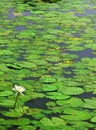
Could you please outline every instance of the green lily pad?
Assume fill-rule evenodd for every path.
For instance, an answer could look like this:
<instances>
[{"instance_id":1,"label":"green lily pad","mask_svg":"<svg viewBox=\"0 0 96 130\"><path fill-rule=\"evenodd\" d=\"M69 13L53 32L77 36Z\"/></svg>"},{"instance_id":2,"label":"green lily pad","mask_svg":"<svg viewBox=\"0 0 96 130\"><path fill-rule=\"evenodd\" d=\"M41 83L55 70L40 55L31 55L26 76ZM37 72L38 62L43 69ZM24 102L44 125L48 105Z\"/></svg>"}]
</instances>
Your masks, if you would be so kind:
<instances>
[{"instance_id":1,"label":"green lily pad","mask_svg":"<svg viewBox=\"0 0 96 130\"><path fill-rule=\"evenodd\" d=\"M92 119L91 117L91 122L96 122L96 117L95 115Z\"/></svg>"},{"instance_id":2,"label":"green lily pad","mask_svg":"<svg viewBox=\"0 0 96 130\"><path fill-rule=\"evenodd\" d=\"M0 125L7 125L7 123L5 119L1 118L0 119ZM6 130L5 128L4 130Z\"/></svg>"},{"instance_id":3,"label":"green lily pad","mask_svg":"<svg viewBox=\"0 0 96 130\"><path fill-rule=\"evenodd\" d=\"M12 120L10 119L11 120L7 120L7 124L9 125L20 126L24 126L30 124L30 119L26 118L22 118L24 117Z\"/></svg>"},{"instance_id":4,"label":"green lily pad","mask_svg":"<svg viewBox=\"0 0 96 130\"><path fill-rule=\"evenodd\" d=\"M9 117L21 117L23 114L21 111L11 110L7 112L6 111L1 113L4 114L2 115Z\"/></svg>"},{"instance_id":5,"label":"green lily pad","mask_svg":"<svg viewBox=\"0 0 96 130\"><path fill-rule=\"evenodd\" d=\"M14 104L14 101L12 100L6 99L2 99L4 100L0 101L0 105L4 107L12 108Z\"/></svg>"},{"instance_id":6,"label":"green lily pad","mask_svg":"<svg viewBox=\"0 0 96 130\"><path fill-rule=\"evenodd\" d=\"M0 75L4 74L1 70L0 72Z\"/></svg>"},{"instance_id":7,"label":"green lily pad","mask_svg":"<svg viewBox=\"0 0 96 130\"><path fill-rule=\"evenodd\" d=\"M9 96L15 94L11 91L9 91L5 90L7 91L2 91L0 92L0 96Z\"/></svg>"},{"instance_id":8,"label":"green lily pad","mask_svg":"<svg viewBox=\"0 0 96 130\"><path fill-rule=\"evenodd\" d=\"M65 95L59 92L48 92L46 97L50 99L67 99L71 96L68 95Z\"/></svg>"},{"instance_id":9,"label":"green lily pad","mask_svg":"<svg viewBox=\"0 0 96 130\"><path fill-rule=\"evenodd\" d=\"M19 126L20 130L36 130L34 126L26 125L24 126L20 126L20 128Z\"/></svg>"},{"instance_id":10,"label":"green lily pad","mask_svg":"<svg viewBox=\"0 0 96 130\"><path fill-rule=\"evenodd\" d=\"M44 83L52 83L56 82L56 78L53 77L48 75L44 75L46 76L41 77L41 81Z\"/></svg>"},{"instance_id":11,"label":"green lily pad","mask_svg":"<svg viewBox=\"0 0 96 130\"><path fill-rule=\"evenodd\" d=\"M73 97L72 98L65 100L57 100L57 102L56 103L61 106L65 106L74 107L79 107L83 105L84 103L81 99Z\"/></svg>"},{"instance_id":12,"label":"green lily pad","mask_svg":"<svg viewBox=\"0 0 96 130\"><path fill-rule=\"evenodd\" d=\"M33 38L36 34L36 33L30 30L28 31L29 30L20 32L19 36L18 34L17 37L18 38Z\"/></svg>"},{"instance_id":13,"label":"green lily pad","mask_svg":"<svg viewBox=\"0 0 96 130\"><path fill-rule=\"evenodd\" d=\"M18 64L14 63L12 64L7 64L6 66L10 69L15 69L20 70L21 68Z\"/></svg>"},{"instance_id":14,"label":"green lily pad","mask_svg":"<svg viewBox=\"0 0 96 130\"><path fill-rule=\"evenodd\" d=\"M62 87L64 88L60 88L59 91L60 92L66 95L78 95L84 92L85 91L81 88L77 87Z\"/></svg>"},{"instance_id":15,"label":"green lily pad","mask_svg":"<svg viewBox=\"0 0 96 130\"><path fill-rule=\"evenodd\" d=\"M31 62L27 62L23 61L17 64L22 68L26 68L33 69L33 70L37 68L37 65Z\"/></svg>"},{"instance_id":16,"label":"green lily pad","mask_svg":"<svg viewBox=\"0 0 96 130\"><path fill-rule=\"evenodd\" d=\"M87 120L91 118L92 117L91 113L87 112L89 111L83 110L78 110L70 108L66 108L65 110L64 108L64 114L66 115L61 115L60 117L65 119L66 120L74 121L73 120L75 121L86 120Z\"/></svg>"},{"instance_id":17,"label":"green lily pad","mask_svg":"<svg viewBox=\"0 0 96 130\"><path fill-rule=\"evenodd\" d=\"M52 120L51 120L48 118L45 117L39 121L41 122L43 126L54 126L65 125L66 123L66 121L60 118L56 117L52 117Z\"/></svg>"},{"instance_id":18,"label":"green lily pad","mask_svg":"<svg viewBox=\"0 0 96 130\"><path fill-rule=\"evenodd\" d=\"M21 107L13 109L9 109L9 111L2 111L2 115L9 117L19 117L23 116L24 112L25 114L26 112L29 108L25 106L23 107L21 109Z\"/></svg>"},{"instance_id":19,"label":"green lily pad","mask_svg":"<svg viewBox=\"0 0 96 130\"><path fill-rule=\"evenodd\" d=\"M53 91L57 90L57 87L55 83L51 84L44 84L42 90L45 91Z\"/></svg>"},{"instance_id":20,"label":"green lily pad","mask_svg":"<svg viewBox=\"0 0 96 130\"><path fill-rule=\"evenodd\" d=\"M40 120L40 121L42 125L47 127L48 126L54 126L53 122L48 118L44 117L44 118Z\"/></svg>"},{"instance_id":21,"label":"green lily pad","mask_svg":"<svg viewBox=\"0 0 96 130\"><path fill-rule=\"evenodd\" d=\"M50 56L45 58L47 59L45 60L52 62L59 62L60 60L61 59L57 56Z\"/></svg>"},{"instance_id":22,"label":"green lily pad","mask_svg":"<svg viewBox=\"0 0 96 130\"><path fill-rule=\"evenodd\" d=\"M6 44L11 43L11 40L4 39L0 39L0 43L2 44Z\"/></svg>"},{"instance_id":23,"label":"green lily pad","mask_svg":"<svg viewBox=\"0 0 96 130\"><path fill-rule=\"evenodd\" d=\"M96 100L95 98L91 99L84 99L84 103L82 107L86 108L95 109L96 108L96 104L95 100Z\"/></svg>"},{"instance_id":24,"label":"green lily pad","mask_svg":"<svg viewBox=\"0 0 96 130\"><path fill-rule=\"evenodd\" d=\"M55 126L63 125L67 123L66 121L58 117L52 117L52 122L54 123L54 127Z\"/></svg>"},{"instance_id":25,"label":"green lily pad","mask_svg":"<svg viewBox=\"0 0 96 130\"><path fill-rule=\"evenodd\" d=\"M0 55L12 55L14 53L12 51L6 50L0 50Z\"/></svg>"},{"instance_id":26,"label":"green lily pad","mask_svg":"<svg viewBox=\"0 0 96 130\"><path fill-rule=\"evenodd\" d=\"M96 66L96 58L92 58L84 57L86 58L82 58L81 60L83 64L89 67L92 66Z\"/></svg>"},{"instance_id":27,"label":"green lily pad","mask_svg":"<svg viewBox=\"0 0 96 130\"><path fill-rule=\"evenodd\" d=\"M78 129L79 127L80 130L84 130L85 129L86 130L87 128L91 129L93 127L94 129L95 125L86 121L81 121L75 122L77 121L72 121L71 124L73 128Z\"/></svg>"}]
</instances>

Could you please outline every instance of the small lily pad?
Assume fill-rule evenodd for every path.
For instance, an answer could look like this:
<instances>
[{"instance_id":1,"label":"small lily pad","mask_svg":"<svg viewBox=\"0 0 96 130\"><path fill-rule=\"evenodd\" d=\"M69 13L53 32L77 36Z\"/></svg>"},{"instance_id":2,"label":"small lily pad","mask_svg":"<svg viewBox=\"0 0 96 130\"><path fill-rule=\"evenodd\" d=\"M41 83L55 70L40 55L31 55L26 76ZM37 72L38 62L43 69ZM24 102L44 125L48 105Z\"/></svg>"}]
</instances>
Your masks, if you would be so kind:
<instances>
[{"instance_id":1,"label":"small lily pad","mask_svg":"<svg viewBox=\"0 0 96 130\"><path fill-rule=\"evenodd\" d=\"M57 90L57 87L55 83L51 84L44 84L42 89L44 90L42 91L53 91Z\"/></svg>"},{"instance_id":2,"label":"small lily pad","mask_svg":"<svg viewBox=\"0 0 96 130\"><path fill-rule=\"evenodd\" d=\"M96 122L96 117L95 115L92 119L91 117L91 122Z\"/></svg>"},{"instance_id":3,"label":"small lily pad","mask_svg":"<svg viewBox=\"0 0 96 130\"><path fill-rule=\"evenodd\" d=\"M46 76L41 77L41 81L44 83L52 83L56 82L56 78L53 77L48 75L44 75Z\"/></svg>"},{"instance_id":4,"label":"small lily pad","mask_svg":"<svg viewBox=\"0 0 96 130\"><path fill-rule=\"evenodd\" d=\"M59 92L48 92L46 97L50 99L67 99L71 96L68 95L65 95Z\"/></svg>"}]
</instances>

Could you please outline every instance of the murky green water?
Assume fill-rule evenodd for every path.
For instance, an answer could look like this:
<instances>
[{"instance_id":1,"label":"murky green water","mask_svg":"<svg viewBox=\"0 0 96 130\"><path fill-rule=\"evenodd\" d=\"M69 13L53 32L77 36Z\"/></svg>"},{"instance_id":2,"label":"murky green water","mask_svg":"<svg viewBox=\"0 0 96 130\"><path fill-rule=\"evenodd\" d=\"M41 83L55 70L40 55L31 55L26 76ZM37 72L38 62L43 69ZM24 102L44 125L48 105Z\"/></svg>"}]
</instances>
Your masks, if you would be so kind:
<instances>
[{"instance_id":1,"label":"murky green water","mask_svg":"<svg viewBox=\"0 0 96 130\"><path fill-rule=\"evenodd\" d=\"M0 129L3 130L57 130L96 130L96 4L95 0L81 0L83 1L75 0L68 0L50 4L48 3L40 3L33 7L28 6L27 4L23 4L19 2L15 3L10 0L10 2L6 1L0 2L0 8L1 6L0 15L0 71L0 82L1 80L0 89ZM24 96L20 94L16 109L14 111L13 108L16 96L13 92L12 89L16 84L22 86L26 89Z\"/></svg>"}]
</instances>

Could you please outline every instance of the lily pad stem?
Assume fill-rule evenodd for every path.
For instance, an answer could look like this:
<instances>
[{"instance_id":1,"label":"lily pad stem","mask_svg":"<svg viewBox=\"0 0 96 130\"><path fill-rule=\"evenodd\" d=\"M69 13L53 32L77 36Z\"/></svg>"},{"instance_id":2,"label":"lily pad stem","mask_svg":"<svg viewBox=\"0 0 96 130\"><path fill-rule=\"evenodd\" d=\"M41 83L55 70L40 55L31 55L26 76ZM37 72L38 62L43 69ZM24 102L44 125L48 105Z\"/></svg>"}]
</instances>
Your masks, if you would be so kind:
<instances>
[{"instance_id":1,"label":"lily pad stem","mask_svg":"<svg viewBox=\"0 0 96 130\"><path fill-rule=\"evenodd\" d=\"M18 92L16 96L15 103L13 109L17 108L16 107L16 106L18 99L20 93Z\"/></svg>"}]
</instances>

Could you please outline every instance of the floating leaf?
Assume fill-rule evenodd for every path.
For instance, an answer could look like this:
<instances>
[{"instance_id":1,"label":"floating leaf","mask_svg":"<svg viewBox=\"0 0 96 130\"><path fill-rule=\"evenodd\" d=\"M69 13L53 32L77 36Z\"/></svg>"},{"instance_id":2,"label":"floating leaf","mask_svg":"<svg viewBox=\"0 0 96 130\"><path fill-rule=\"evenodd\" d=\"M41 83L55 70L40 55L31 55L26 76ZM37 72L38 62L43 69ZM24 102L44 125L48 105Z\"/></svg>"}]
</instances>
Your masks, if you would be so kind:
<instances>
[{"instance_id":1,"label":"floating leaf","mask_svg":"<svg viewBox=\"0 0 96 130\"><path fill-rule=\"evenodd\" d=\"M71 121L76 120L74 121L83 120L87 120L91 118L92 116L88 111L84 110L78 110L70 108L66 108L65 110L64 108L64 114L66 115L61 115L60 117L65 119L66 120L70 120Z\"/></svg>"},{"instance_id":2,"label":"floating leaf","mask_svg":"<svg viewBox=\"0 0 96 130\"><path fill-rule=\"evenodd\" d=\"M19 63L18 66L20 66L22 68L27 68L35 70L37 67L37 65L31 62L27 62L23 61Z\"/></svg>"},{"instance_id":3,"label":"floating leaf","mask_svg":"<svg viewBox=\"0 0 96 130\"><path fill-rule=\"evenodd\" d=\"M92 119L91 117L91 122L96 122L96 117L95 115Z\"/></svg>"},{"instance_id":4,"label":"floating leaf","mask_svg":"<svg viewBox=\"0 0 96 130\"><path fill-rule=\"evenodd\" d=\"M96 107L96 101L95 103L96 99L96 98L92 98L94 99L84 99L84 103L82 107L86 108L95 109Z\"/></svg>"},{"instance_id":5,"label":"floating leaf","mask_svg":"<svg viewBox=\"0 0 96 130\"><path fill-rule=\"evenodd\" d=\"M14 53L12 51L6 50L0 50L0 55L12 55Z\"/></svg>"},{"instance_id":6,"label":"floating leaf","mask_svg":"<svg viewBox=\"0 0 96 130\"><path fill-rule=\"evenodd\" d=\"M8 120L7 124L10 125L20 126L24 126L30 124L30 119L26 118L22 118L24 117L20 118L12 120L10 120L12 119Z\"/></svg>"},{"instance_id":7,"label":"floating leaf","mask_svg":"<svg viewBox=\"0 0 96 130\"><path fill-rule=\"evenodd\" d=\"M34 126L26 125L24 126L20 126L20 128L19 126L20 130L36 130Z\"/></svg>"},{"instance_id":8,"label":"floating leaf","mask_svg":"<svg viewBox=\"0 0 96 130\"><path fill-rule=\"evenodd\" d=\"M51 84L47 84L43 85L43 89L42 87L43 91L53 91L57 90L57 87L55 83Z\"/></svg>"},{"instance_id":9,"label":"floating leaf","mask_svg":"<svg viewBox=\"0 0 96 130\"><path fill-rule=\"evenodd\" d=\"M16 110L4 111L1 113L5 116L10 117L20 117L24 114L23 113L22 109L18 109Z\"/></svg>"},{"instance_id":10,"label":"floating leaf","mask_svg":"<svg viewBox=\"0 0 96 130\"><path fill-rule=\"evenodd\" d=\"M29 30L28 32L28 30L26 31L19 32L21 33L18 35L17 34L17 38L32 38L36 35L34 31Z\"/></svg>"},{"instance_id":11,"label":"floating leaf","mask_svg":"<svg viewBox=\"0 0 96 130\"><path fill-rule=\"evenodd\" d=\"M0 96L9 96L15 94L11 91L9 91L5 90L7 91L2 91L0 92Z\"/></svg>"},{"instance_id":12,"label":"floating leaf","mask_svg":"<svg viewBox=\"0 0 96 130\"><path fill-rule=\"evenodd\" d=\"M71 96L69 96L65 94L65 95L59 92L48 92L46 97L50 99L67 99Z\"/></svg>"},{"instance_id":13,"label":"floating leaf","mask_svg":"<svg viewBox=\"0 0 96 130\"><path fill-rule=\"evenodd\" d=\"M56 79L54 77L47 75L46 75L42 77L41 80L43 83L52 83L56 82Z\"/></svg>"},{"instance_id":14,"label":"floating leaf","mask_svg":"<svg viewBox=\"0 0 96 130\"><path fill-rule=\"evenodd\" d=\"M46 118L44 118L39 121L43 124L42 125L47 127L48 126L54 126L53 122L48 118L44 117Z\"/></svg>"},{"instance_id":15,"label":"floating leaf","mask_svg":"<svg viewBox=\"0 0 96 130\"><path fill-rule=\"evenodd\" d=\"M65 106L74 107L78 107L82 106L84 102L81 100L82 99L72 97L72 98L65 100L58 100L56 103L61 106Z\"/></svg>"},{"instance_id":16,"label":"floating leaf","mask_svg":"<svg viewBox=\"0 0 96 130\"><path fill-rule=\"evenodd\" d=\"M84 92L85 91L81 88L77 87L62 87L64 88L60 88L59 91L64 94L67 95L78 95Z\"/></svg>"},{"instance_id":17,"label":"floating leaf","mask_svg":"<svg viewBox=\"0 0 96 130\"><path fill-rule=\"evenodd\" d=\"M52 121L54 124L54 126L57 126L66 124L66 121L58 117L52 117Z\"/></svg>"},{"instance_id":18,"label":"floating leaf","mask_svg":"<svg viewBox=\"0 0 96 130\"><path fill-rule=\"evenodd\" d=\"M15 63L13 64L7 64L7 66L9 69L13 69L20 70L22 68L20 66Z\"/></svg>"}]
</instances>

